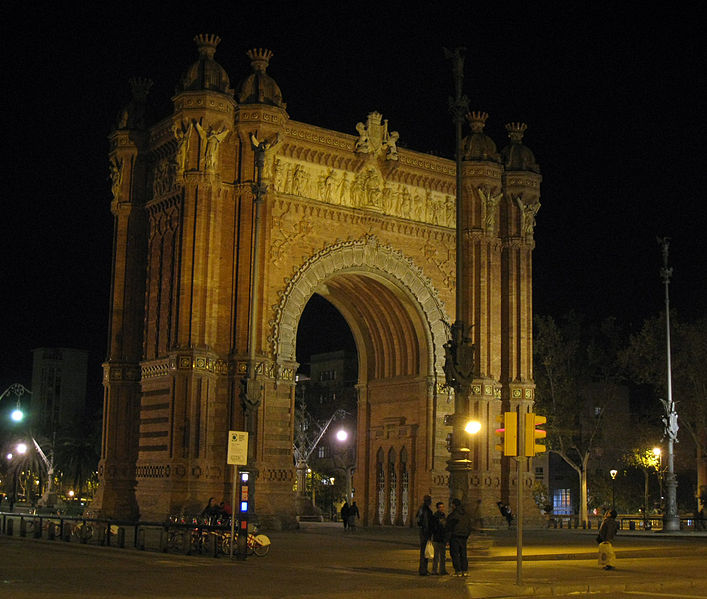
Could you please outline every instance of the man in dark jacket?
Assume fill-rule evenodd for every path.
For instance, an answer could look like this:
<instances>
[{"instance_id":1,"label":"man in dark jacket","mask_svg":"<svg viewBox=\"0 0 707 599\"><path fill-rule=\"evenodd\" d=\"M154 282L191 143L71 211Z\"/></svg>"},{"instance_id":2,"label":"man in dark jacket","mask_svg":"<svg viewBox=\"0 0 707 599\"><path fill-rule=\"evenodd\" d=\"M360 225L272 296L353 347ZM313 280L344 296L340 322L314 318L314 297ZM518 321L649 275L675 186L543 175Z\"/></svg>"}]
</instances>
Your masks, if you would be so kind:
<instances>
[{"instance_id":1,"label":"man in dark jacket","mask_svg":"<svg viewBox=\"0 0 707 599\"><path fill-rule=\"evenodd\" d=\"M467 541L472 529L472 524L470 515L465 510L460 499L454 498L452 501L453 509L447 519L447 529L450 536L449 544L450 546L450 554L455 572L454 576L467 576L468 568L467 545Z\"/></svg>"},{"instance_id":2,"label":"man in dark jacket","mask_svg":"<svg viewBox=\"0 0 707 599\"><path fill-rule=\"evenodd\" d=\"M446 527L446 514L444 511L445 506L443 502L436 502L436 510L433 515L432 536L432 541L434 548L434 556L431 573L434 575L438 574L443 575L447 575L446 564L446 546L448 541Z\"/></svg>"},{"instance_id":3,"label":"man in dark jacket","mask_svg":"<svg viewBox=\"0 0 707 599\"><path fill-rule=\"evenodd\" d=\"M430 507L431 503L431 496L425 494L422 504L417 513L417 522L419 529L420 551L419 574L422 576L428 575L427 560L425 556L425 550L427 542L432 537L433 515L432 511Z\"/></svg>"}]
</instances>

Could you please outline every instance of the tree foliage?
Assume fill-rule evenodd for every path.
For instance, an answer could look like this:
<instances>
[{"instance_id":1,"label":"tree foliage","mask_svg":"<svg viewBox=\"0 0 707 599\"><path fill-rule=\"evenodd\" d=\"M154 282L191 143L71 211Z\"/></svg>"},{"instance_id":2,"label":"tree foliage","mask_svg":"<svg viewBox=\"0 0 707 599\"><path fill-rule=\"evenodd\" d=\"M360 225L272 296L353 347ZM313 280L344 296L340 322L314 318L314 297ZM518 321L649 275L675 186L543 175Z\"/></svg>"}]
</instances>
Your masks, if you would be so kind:
<instances>
[{"instance_id":1,"label":"tree foliage","mask_svg":"<svg viewBox=\"0 0 707 599\"><path fill-rule=\"evenodd\" d=\"M536 410L547 417L548 449L556 453L577 472L580 483L580 519L587 521L587 469L592 453L608 427L616 422L606 422L607 409L616 402L621 373L616 356L622 345L622 336L614 319L607 319L598 326L587 324L574 312L558 321L548 316L535 316L534 367L536 386Z\"/></svg>"}]
</instances>

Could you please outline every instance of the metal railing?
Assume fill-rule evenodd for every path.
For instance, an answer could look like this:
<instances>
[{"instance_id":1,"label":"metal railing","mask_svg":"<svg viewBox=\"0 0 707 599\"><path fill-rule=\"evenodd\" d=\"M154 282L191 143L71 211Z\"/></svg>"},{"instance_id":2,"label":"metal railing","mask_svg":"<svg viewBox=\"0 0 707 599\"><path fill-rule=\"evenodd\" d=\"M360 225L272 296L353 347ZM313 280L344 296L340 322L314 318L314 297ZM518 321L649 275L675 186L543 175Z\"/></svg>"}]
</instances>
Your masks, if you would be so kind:
<instances>
[{"instance_id":1,"label":"metal railing","mask_svg":"<svg viewBox=\"0 0 707 599\"><path fill-rule=\"evenodd\" d=\"M122 521L84 516L70 516L7 512L0 512L0 534L8 536L33 538L122 548L131 547L140 550L216 556L223 551L224 537L230 543L230 525L224 521L207 522L197 517L170 517L166 522L140 522ZM257 527L250 523L249 533Z\"/></svg>"}]
</instances>

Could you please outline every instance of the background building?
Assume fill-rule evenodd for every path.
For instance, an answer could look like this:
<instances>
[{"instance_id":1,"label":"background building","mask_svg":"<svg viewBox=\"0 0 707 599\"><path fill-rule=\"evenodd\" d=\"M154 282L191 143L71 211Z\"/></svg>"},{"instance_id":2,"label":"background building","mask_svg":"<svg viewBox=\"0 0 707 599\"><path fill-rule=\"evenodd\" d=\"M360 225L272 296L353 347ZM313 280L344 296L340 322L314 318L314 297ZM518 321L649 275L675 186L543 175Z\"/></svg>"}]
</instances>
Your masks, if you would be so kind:
<instances>
[{"instance_id":1,"label":"background building","mask_svg":"<svg viewBox=\"0 0 707 599\"><path fill-rule=\"evenodd\" d=\"M87 369L88 352L84 350L65 348L36 348L33 352L31 411L33 426L50 438L63 426L69 425L82 417L86 406Z\"/></svg>"}]
</instances>

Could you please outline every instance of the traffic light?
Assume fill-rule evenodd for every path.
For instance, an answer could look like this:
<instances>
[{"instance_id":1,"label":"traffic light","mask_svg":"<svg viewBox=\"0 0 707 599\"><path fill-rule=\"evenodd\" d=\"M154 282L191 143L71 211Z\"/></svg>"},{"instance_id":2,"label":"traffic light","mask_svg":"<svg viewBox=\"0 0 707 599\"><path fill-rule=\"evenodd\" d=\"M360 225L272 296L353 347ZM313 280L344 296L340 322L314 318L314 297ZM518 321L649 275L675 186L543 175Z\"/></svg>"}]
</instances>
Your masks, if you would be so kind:
<instances>
[{"instance_id":1,"label":"traffic light","mask_svg":"<svg viewBox=\"0 0 707 599\"><path fill-rule=\"evenodd\" d=\"M546 451L546 446L538 443L537 441L546 438L546 431L535 427L546 424L547 418L531 412L532 413L525 414L524 425L524 456L531 457Z\"/></svg>"},{"instance_id":2,"label":"traffic light","mask_svg":"<svg viewBox=\"0 0 707 599\"><path fill-rule=\"evenodd\" d=\"M496 433L500 438L500 443L496 444L496 450L501 451L504 456L518 456L518 412L505 412L495 418L496 420L503 425L503 428L496 429Z\"/></svg>"}]
</instances>

